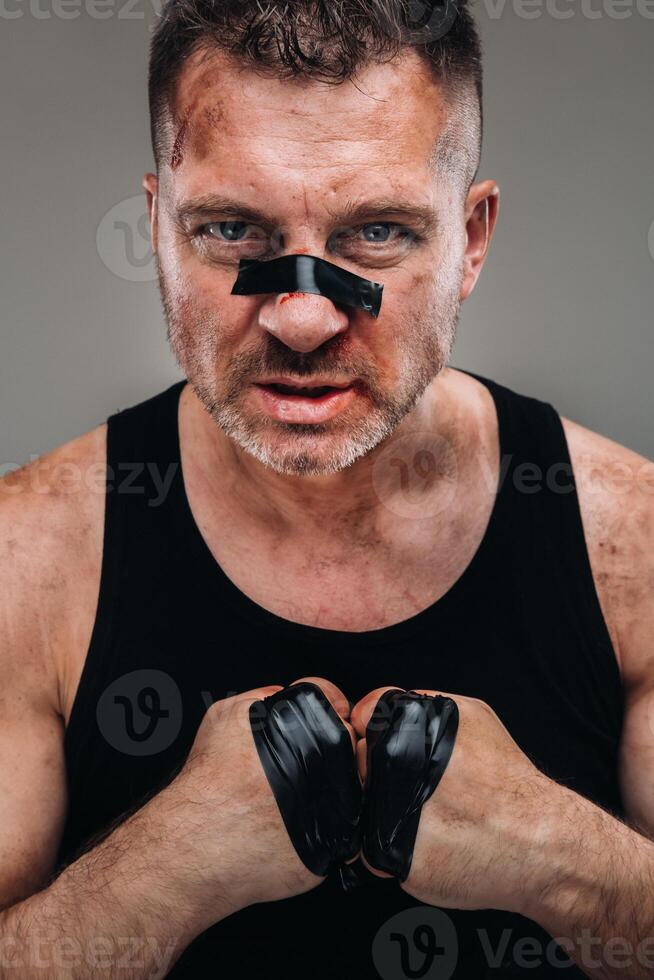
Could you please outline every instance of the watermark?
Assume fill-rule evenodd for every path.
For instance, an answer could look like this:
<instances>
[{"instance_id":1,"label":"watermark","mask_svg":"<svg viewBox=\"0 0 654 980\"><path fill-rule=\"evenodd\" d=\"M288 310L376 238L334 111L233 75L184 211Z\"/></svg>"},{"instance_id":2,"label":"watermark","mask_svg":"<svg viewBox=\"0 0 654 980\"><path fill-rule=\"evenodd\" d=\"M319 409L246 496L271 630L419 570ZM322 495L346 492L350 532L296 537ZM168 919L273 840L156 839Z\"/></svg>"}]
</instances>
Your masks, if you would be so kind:
<instances>
[{"instance_id":1,"label":"watermark","mask_svg":"<svg viewBox=\"0 0 654 980\"><path fill-rule=\"evenodd\" d=\"M0 19L9 20L16 20L26 16L40 21L53 19L66 20L75 20L82 16L101 21L114 18L120 20L142 20L161 13L163 5L162 0L0 0Z\"/></svg>"},{"instance_id":2,"label":"watermark","mask_svg":"<svg viewBox=\"0 0 654 980\"><path fill-rule=\"evenodd\" d=\"M476 963L484 963L491 970L532 970L545 967L565 971L577 964L585 970L597 970L603 967L613 970L624 970L625 980L633 974L634 968L654 969L654 936L632 941L622 936L604 937L595 936L589 928L583 928L575 937L561 936L551 937L525 935L507 927L498 932L482 928L466 931L465 957L473 957ZM458 935L453 919L445 910L426 906L420 906L399 912L384 923L375 936L371 950L373 964L382 980L407 980L418 977L427 980L449 980L457 966L463 950L462 937Z\"/></svg>"},{"instance_id":3,"label":"watermark","mask_svg":"<svg viewBox=\"0 0 654 980\"><path fill-rule=\"evenodd\" d=\"M0 938L0 967L3 977L15 970L17 977L24 976L26 970L48 970L48 976L52 975L52 969L65 970L87 968L90 977L93 970L110 970L113 977L124 971L130 977L137 975L149 980L156 980L166 976L170 969L172 960L179 948L179 940L170 940L165 943L155 937L133 936L95 936L83 941L72 936L42 937L13 936L4 934Z\"/></svg>"},{"instance_id":4,"label":"watermark","mask_svg":"<svg viewBox=\"0 0 654 980\"><path fill-rule=\"evenodd\" d=\"M108 685L99 698L96 709L96 717L99 730L106 742L119 752L133 756L150 756L170 748L182 730L183 704L179 687L174 678L162 670L145 668L123 674ZM226 690L216 699L210 690L197 691L198 700L204 707L199 711L203 725L211 728L228 726L232 730L237 728L243 733L262 731L268 727L270 710L264 699L270 696L266 688L254 688L246 691ZM283 709L283 729L287 735L298 729L324 733L330 737L334 731L333 715L312 710L308 716L300 717L297 712ZM347 714L350 706L349 702L333 706L337 713ZM188 709L192 708L189 692L186 693Z\"/></svg>"},{"instance_id":5,"label":"watermark","mask_svg":"<svg viewBox=\"0 0 654 980\"><path fill-rule=\"evenodd\" d=\"M636 16L651 20L654 19L654 0L480 0L479 6L483 9L490 20L498 21L508 12L523 20L536 20L546 17L559 21L565 21L577 18L593 21L604 19L620 21Z\"/></svg>"},{"instance_id":6,"label":"watermark","mask_svg":"<svg viewBox=\"0 0 654 980\"><path fill-rule=\"evenodd\" d=\"M442 910L427 906L402 910L384 923L374 938L371 951L374 966L382 980L408 980L412 978L424 978L428 980L448 980L453 974L458 962L458 941L457 932L450 916Z\"/></svg>"},{"instance_id":7,"label":"watermark","mask_svg":"<svg viewBox=\"0 0 654 980\"><path fill-rule=\"evenodd\" d=\"M567 21L574 18L592 21L603 19L621 21L635 16L654 21L654 0L479 0L476 7L478 19L482 13L492 22L510 14L528 22L546 17L558 21ZM98 21L113 19L128 21L148 21L160 16L164 0L0 0L0 20L12 21L27 17L40 21L57 20L71 21L84 17ZM454 25L458 14L457 0L409 0L404 22L389 21L381 26L388 36L405 44L428 45L444 38Z\"/></svg>"},{"instance_id":8,"label":"watermark","mask_svg":"<svg viewBox=\"0 0 654 980\"><path fill-rule=\"evenodd\" d=\"M402 518L417 519L433 518L451 505L459 487L457 456L452 445L437 432L422 431L408 434L392 440L378 455L372 469L372 482L378 498L388 510Z\"/></svg>"},{"instance_id":9,"label":"watermark","mask_svg":"<svg viewBox=\"0 0 654 980\"><path fill-rule=\"evenodd\" d=\"M652 221L648 231L648 246L650 255L654 261L654 221Z\"/></svg>"},{"instance_id":10,"label":"watermark","mask_svg":"<svg viewBox=\"0 0 654 980\"><path fill-rule=\"evenodd\" d=\"M372 469L372 483L377 499L396 516L416 520L429 519L446 510L453 503L457 493L470 494L472 479L460 477L462 468L451 444L436 432L418 432L394 438L379 452ZM624 496L638 492L654 497L654 462L637 456L637 461L614 460L600 464L590 453L576 457L574 469L568 460L555 461L544 467L541 463L514 459L512 454L503 454L497 467L484 453L478 453L465 470L475 470L474 484L482 483L489 495L501 492L507 480L517 495L551 494L567 495L577 490L584 495ZM124 461L112 465L100 460L83 466L70 460L45 461L33 466L42 457L32 453L24 464L9 462L0 464L0 496L15 496L27 491L39 494L88 492L101 494L136 495L144 498L148 507L159 507L166 502L177 478L181 480L180 463L176 460L164 465L153 461Z\"/></svg>"},{"instance_id":11,"label":"watermark","mask_svg":"<svg viewBox=\"0 0 654 980\"><path fill-rule=\"evenodd\" d=\"M202 691L202 697L206 710L205 723L212 725L219 723L223 726L228 720L230 726L239 726L245 731L259 732L268 729L271 710L266 700L274 695L253 690L242 692L227 692L216 702L209 691ZM331 713L316 709L316 705L310 705L309 713L301 713L295 708L289 710L288 705L282 699L280 719L286 736L297 730L302 731L322 732L330 739L334 733L334 721ZM344 703L332 705L337 714L347 714L351 706L346 698ZM251 703L245 711L244 704L252 693ZM278 685L282 691L286 689Z\"/></svg>"},{"instance_id":12,"label":"watermark","mask_svg":"<svg viewBox=\"0 0 654 980\"><path fill-rule=\"evenodd\" d=\"M553 461L544 467L540 462L523 460L514 461L512 454L504 454L500 460L498 480L496 470L484 454L478 456L482 472L482 479L489 490L494 488L500 491L508 477L514 491L520 495L531 495L545 492L555 495L567 495L577 490L585 495L598 494L621 496L638 491L654 496L654 462L640 458L637 463L616 459L599 464L596 455L583 453L575 456L574 468L569 460Z\"/></svg>"},{"instance_id":13,"label":"watermark","mask_svg":"<svg viewBox=\"0 0 654 980\"><path fill-rule=\"evenodd\" d=\"M503 453L498 464L481 451L477 453L471 463L458 460L452 444L434 432L418 432L391 439L376 459L372 469L372 480L377 497L387 510L402 518L420 520L433 518L451 507L458 493L468 497L473 487L482 486L489 496L507 491L519 496L531 496L544 493L553 496L564 496L577 492L585 497L597 495L621 497L636 493L654 496L654 462L638 457L634 462L621 459L598 462L597 457L589 453L576 455L574 467L569 459L555 460L544 466L541 462L515 458L513 454Z\"/></svg>"},{"instance_id":14,"label":"watermark","mask_svg":"<svg viewBox=\"0 0 654 980\"><path fill-rule=\"evenodd\" d=\"M445 702L453 700L435 691L433 695L421 695L420 710L416 711L398 709L398 705L381 697L377 702L366 726L366 734L371 734L376 732L385 733L393 720L401 725L401 729L403 736L413 731L414 742L417 736L421 736L427 746L432 744L434 731L441 735L442 718L444 714ZM413 693L411 688L407 693Z\"/></svg>"},{"instance_id":15,"label":"watermark","mask_svg":"<svg viewBox=\"0 0 654 980\"><path fill-rule=\"evenodd\" d=\"M38 20L75 20L82 16L99 21L111 19L134 21L141 21L160 15L164 5L163 0L0 0L0 19L15 20L26 16ZM457 0L408 0L403 23L388 21L385 27L387 34L403 43L428 44L444 37L452 27L458 14Z\"/></svg>"},{"instance_id":16,"label":"watermark","mask_svg":"<svg viewBox=\"0 0 654 980\"><path fill-rule=\"evenodd\" d=\"M148 507L160 507L167 499L181 465L175 460L164 467L153 461L131 461L119 462L114 465L99 461L84 466L69 460L38 466L29 465L40 458L37 454L31 454L26 465L4 464L0 467L0 495L15 496L25 492L48 495L54 491L65 496L85 491L100 494L136 495L144 498Z\"/></svg>"},{"instance_id":17,"label":"watermark","mask_svg":"<svg viewBox=\"0 0 654 980\"><path fill-rule=\"evenodd\" d=\"M172 745L180 732L183 713L182 700L178 685L171 676L162 670L152 669L142 669L132 671L116 679L106 688L98 702L96 710L96 718L99 729L106 742L119 752L132 756L149 756L160 753Z\"/></svg>"},{"instance_id":18,"label":"watermark","mask_svg":"<svg viewBox=\"0 0 654 980\"><path fill-rule=\"evenodd\" d=\"M150 225L145 196L140 194L126 199L113 206L102 218L96 231L96 246L98 254L107 269L119 278L135 283L151 282L157 279L156 264L151 242Z\"/></svg>"},{"instance_id":19,"label":"watermark","mask_svg":"<svg viewBox=\"0 0 654 980\"><path fill-rule=\"evenodd\" d=\"M403 44L426 45L438 41L447 35L454 24L458 15L458 0L408 0L405 11L405 23L400 25L399 38ZM397 37L397 33L389 22L387 29L390 35Z\"/></svg>"}]
</instances>

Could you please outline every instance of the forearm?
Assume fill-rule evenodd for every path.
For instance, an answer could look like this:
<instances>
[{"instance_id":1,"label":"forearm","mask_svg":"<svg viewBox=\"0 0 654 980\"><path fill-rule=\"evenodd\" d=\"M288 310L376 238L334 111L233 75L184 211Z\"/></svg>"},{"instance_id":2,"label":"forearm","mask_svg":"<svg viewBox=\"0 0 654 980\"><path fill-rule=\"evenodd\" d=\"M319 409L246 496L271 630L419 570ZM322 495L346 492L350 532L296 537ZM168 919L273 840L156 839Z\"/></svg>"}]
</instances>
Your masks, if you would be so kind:
<instances>
[{"instance_id":1,"label":"forearm","mask_svg":"<svg viewBox=\"0 0 654 980\"><path fill-rule=\"evenodd\" d=\"M532 906L524 911L552 935L586 974L596 980L613 980L627 976L632 980L641 980L652 975L654 968L654 844L584 798L563 787L557 787L550 813L542 818L549 823L547 832L540 835L546 876L535 882Z\"/></svg>"},{"instance_id":2,"label":"forearm","mask_svg":"<svg viewBox=\"0 0 654 980\"><path fill-rule=\"evenodd\" d=\"M98 845L64 870L50 886L0 914L0 980L28 979L53 980L93 977L126 979L164 977L186 946L200 933L232 910L221 902L214 875L208 882L207 873L185 828L173 793L165 789Z\"/></svg>"}]
</instances>

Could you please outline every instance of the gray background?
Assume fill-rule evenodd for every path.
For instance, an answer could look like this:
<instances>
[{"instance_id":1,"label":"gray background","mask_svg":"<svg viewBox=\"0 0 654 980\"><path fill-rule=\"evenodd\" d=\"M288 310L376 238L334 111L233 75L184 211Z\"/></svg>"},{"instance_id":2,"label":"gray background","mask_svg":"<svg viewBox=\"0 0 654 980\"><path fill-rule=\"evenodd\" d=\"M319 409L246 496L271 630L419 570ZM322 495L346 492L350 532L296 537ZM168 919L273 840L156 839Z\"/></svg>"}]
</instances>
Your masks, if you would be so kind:
<instances>
[{"instance_id":1,"label":"gray background","mask_svg":"<svg viewBox=\"0 0 654 980\"><path fill-rule=\"evenodd\" d=\"M476 0L476 12L485 45L486 91L486 137L481 176L498 178L503 195L501 216L491 254L475 294L465 305L452 364L490 376L519 391L552 401L561 413L646 455L654 456L651 319L654 306L654 144L652 109L654 85L654 2L645 0L578 0L531 0ZM163 315L138 219L145 207L139 196L141 175L152 168L147 122L146 71L148 34L157 7L151 0L17 0L0 0L1 202L0 473L97 425L111 412L148 397L181 376L167 348Z\"/></svg>"}]
</instances>

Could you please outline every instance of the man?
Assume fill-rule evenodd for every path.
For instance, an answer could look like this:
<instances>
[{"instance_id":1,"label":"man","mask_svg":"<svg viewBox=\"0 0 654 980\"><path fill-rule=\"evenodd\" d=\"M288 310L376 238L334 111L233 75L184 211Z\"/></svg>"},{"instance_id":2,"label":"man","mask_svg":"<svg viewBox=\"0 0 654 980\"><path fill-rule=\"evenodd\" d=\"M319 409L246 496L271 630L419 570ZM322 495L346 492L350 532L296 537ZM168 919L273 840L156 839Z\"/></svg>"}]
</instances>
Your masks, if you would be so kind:
<instances>
[{"instance_id":1,"label":"man","mask_svg":"<svg viewBox=\"0 0 654 980\"><path fill-rule=\"evenodd\" d=\"M416 38L401 0L355 0L350 5L183 0L166 7L151 44L150 93L156 170L144 178L170 342L186 379L5 478L1 498L0 931L1 977L285 976L402 977L570 976L645 978L654 966L653 724L653 471L646 459L558 415L550 405L448 366L460 303L471 294L483 265L498 214L498 187L491 179L476 183L481 127L478 37L465 7ZM436 791L422 808L410 875L402 883L357 860L359 887L348 891L306 869L289 840L246 720L251 703L304 677L318 683L344 721L364 778L367 723L382 692L389 687L446 694L459 705L460 727L452 758ZM231 293L241 261L307 254L384 285L379 317L316 292Z\"/></svg>"}]
</instances>

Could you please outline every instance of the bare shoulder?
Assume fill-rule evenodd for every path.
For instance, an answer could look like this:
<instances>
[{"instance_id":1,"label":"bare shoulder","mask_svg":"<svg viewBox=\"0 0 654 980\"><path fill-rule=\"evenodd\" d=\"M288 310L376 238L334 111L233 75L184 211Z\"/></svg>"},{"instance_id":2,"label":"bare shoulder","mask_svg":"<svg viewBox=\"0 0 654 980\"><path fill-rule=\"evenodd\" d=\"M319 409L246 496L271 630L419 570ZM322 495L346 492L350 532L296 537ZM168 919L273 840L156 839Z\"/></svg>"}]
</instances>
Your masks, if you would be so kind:
<instances>
[{"instance_id":1,"label":"bare shoulder","mask_svg":"<svg viewBox=\"0 0 654 980\"><path fill-rule=\"evenodd\" d=\"M562 419L576 481L585 534L598 595L614 644L626 687L654 684L654 463L641 455L566 418Z\"/></svg>"},{"instance_id":2,"label":"bare shoulder","mask_svg":"<svg viewBox=\"0 0 654 980\"><path fill-rule=\"evenodd\" d=\"M106 423L41 456L0 479L0 617L2 641L0 645L0 668L5 686L13 678L20 678L21 691L29 684L29 697L40 695L60 715L66 686L71 682L70 652L85 648L97 598L102 552L106 458Z\"/></svg>"}]
</instances>

